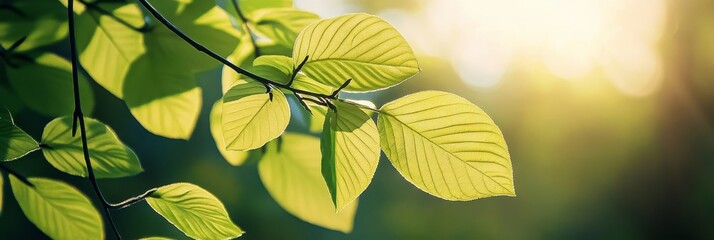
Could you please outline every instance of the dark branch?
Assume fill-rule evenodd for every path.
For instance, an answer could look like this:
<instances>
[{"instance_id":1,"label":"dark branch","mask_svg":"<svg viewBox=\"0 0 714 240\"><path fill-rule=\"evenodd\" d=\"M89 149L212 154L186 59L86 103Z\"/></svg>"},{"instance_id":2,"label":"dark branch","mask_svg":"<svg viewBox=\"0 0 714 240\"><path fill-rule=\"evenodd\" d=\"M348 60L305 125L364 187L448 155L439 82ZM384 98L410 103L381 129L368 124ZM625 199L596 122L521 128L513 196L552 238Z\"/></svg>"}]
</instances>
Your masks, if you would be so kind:
<instances>
[{"instance_id":1,"label":"dark branch","mask_svg":"<svg viewBox=\"0 0 714 240\"><path fill-rule=\"evenodd\" d=\"M229 67L237 73L244 75L256 81L285 89L294 93L298 93L310 96L331 99L336 99L335 96L316 93L304 90L293 88L286 84L264 78L246 70L236 65L214 52L194 40L179 29L163 16L146 0L138 0L140 4L165 26L174 33L197 50L204 53L225 65Z\"/></svg>"},{"instance_id":2,"label":"dark branch","mask_svg":"<svg viewBox=\"0 0 714 240\"><path fill-rule=\"evenodd\" d=\"M70 53L72 64L73 90L75 107L74 105L73 130L73 136L76 131L78 121L81 137L84 160L86 165L89 179L97 196L101 202L107 218L117 238L121 240L121 235L120 235L109 210L109 204L104 197L99 187L94 173L89 155L85 122L81 107L81 103L78 78L78 70L79 62L77 56L74 15L73 9L74 0L69 0L67 10L69 29Z\"/></svg>"}]
</instances>

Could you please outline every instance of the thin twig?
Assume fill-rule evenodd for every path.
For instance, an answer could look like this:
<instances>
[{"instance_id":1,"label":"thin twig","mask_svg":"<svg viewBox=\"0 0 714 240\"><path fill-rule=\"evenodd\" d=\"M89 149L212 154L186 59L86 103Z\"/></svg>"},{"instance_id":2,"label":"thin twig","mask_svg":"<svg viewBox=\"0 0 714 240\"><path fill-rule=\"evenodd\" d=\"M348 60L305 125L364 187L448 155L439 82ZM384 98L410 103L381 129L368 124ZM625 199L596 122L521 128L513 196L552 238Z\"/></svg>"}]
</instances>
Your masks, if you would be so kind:
<instances>
[{"instance_id":1,"label":"thin twig","mask_svg":"<svg viewBox=\"0 0 714 240\"><path fill-rule=\"evenodd\" d=\"M73 120L73 134L76 130L77 122L79 123L84 159L87 169L89 179L97 196L101 202L107 218L117 238L121 240L121 236L116 226L109 210L109 204L104 197L99 187L93 170L88 148L86 128L83 113L82 114L78 77L78 68L79 62L77 56L75 28L73 6L74 0L69 0L67 9L69 29L70 47L70 54L72 62L72 70L73 84L74 100L75 106Z\"/></svg>"},{"instance_id":2,"label":"thin twig","mask_svg":"<svg viewBox=\"0 0 714 240\"><path fill-rule=\"evenodd\" d=\"M255 35L249 25L248 20L242 12L239 6L239 4L238 0L232 0L232 2L234 6L236 12L242 22L242 26L244 27L246 32L248 33L250 37L251 43L254 49L254 57L257 58L261 55L260 50L257 44L257 42L255 38Z\"/></svg>"},{"instance_id":3,"label":"thin twig","mask_svg":"<svg viewBox=\"0 0 714 240\"><path fill-rule=\"evenodd\" d=\"M110 208L114 210L117 210L125 208L135 204L143 200L158 190L157 188L153 188L153 189L148 190L144 193L140 195L133 197L119 203L115 204L110 204Z\"/></svg>"}]
</instances>

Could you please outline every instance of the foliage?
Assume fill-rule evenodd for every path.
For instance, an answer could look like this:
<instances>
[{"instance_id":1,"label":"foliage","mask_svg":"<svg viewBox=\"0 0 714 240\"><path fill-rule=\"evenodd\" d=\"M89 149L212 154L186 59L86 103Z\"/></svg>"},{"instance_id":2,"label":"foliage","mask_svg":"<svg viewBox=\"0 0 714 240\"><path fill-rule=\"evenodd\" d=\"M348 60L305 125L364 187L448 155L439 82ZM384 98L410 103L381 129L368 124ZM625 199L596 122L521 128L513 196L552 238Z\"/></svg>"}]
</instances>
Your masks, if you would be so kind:
<instances>
[{"instance_id":1,"label":"foliage","mask_svg":"<svg viewBox=\"0 0 714 240\"><path fill-rule=\"evenodd\" d=\"M240 166L256 158L261 180L273 198L288 212L309 223L344 232L351 232L360 194L368 187L377 168L381 150L401 174L421 190L446 200L470 200L484 197L515 194L510 157L502 133L485 112L463 98L445 92L427 91L406 96L378 108L368 101L345 99L339 93L376 91L394 86L418 73L420 69L411 47L396 29L379 17L361 13L320 20L316 14L292 8L292 1L260 0L233 1L220 6L209 0L169 1L62 1L70 18L65 20L60 4L52 0L36 0L38 7L29 6L25 1L10 3L0 19L0 26L10 30L0 34L2 79L0 93L18 98L0 98L10 111L0 111L0 168L9 175L13 194L28 219L51 238L103 238L105 225L100 214L85 195L66 183L42 178L27 178L4 164L39 149L54 168L67 174L89 178L114 235L121 238L108 210L125 208L144 200L158 213L189 237L199 239L221 239L238 237L244 233L231 219L223 204L207 190L189 183L176 183L149 190L143 194L113 205L105 200L95 179L130 177L143 171L139 157L102 121L83 116L94 108L90 79L124 102L134 117L147 131L166 138L189 139L194 131L202 103L202 93L195 81L195 74L223 66L222 99L215 103L210 115L211 133L221 153L231 165ZM15 124L10 116L25 107L43 116L57 117L46 125L40 144ZM285 131L294 113L309 114L310 124L304 132L321 133L321 137ZM48 51L48 47L62 42L68 34L70 38L70 60Z\"/></svg>"}]
</instances>

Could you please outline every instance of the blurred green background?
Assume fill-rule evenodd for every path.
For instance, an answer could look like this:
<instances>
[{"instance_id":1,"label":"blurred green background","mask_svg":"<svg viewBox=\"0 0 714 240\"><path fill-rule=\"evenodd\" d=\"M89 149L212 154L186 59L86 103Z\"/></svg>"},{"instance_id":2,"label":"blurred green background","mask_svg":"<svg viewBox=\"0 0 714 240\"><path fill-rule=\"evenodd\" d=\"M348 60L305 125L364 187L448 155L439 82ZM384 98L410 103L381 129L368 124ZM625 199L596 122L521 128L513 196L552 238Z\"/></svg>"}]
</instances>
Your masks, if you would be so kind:
<instances>
[{"instance_id":1,"label":"blurred green background","mask_svg":"<svg viewBox=\"0 0 714 240\"><path fill-rule=\"evenodd\" d=\"M353 233L345 234L320 228L301 221L282 210L263 188L254 165L232 167L219 155L209 131L208 114L212 105L220 96L220 70L208 72L198 77L204 96L203 109L191 141L171 140L150 134L135 121L123 103L95 83L96 106L92 116L109 124L141 159L146 172L134 177L99 182L108 199L116 201L144 192L148 188L181 181L191 182L206 188L224 202L233 220L247 232L242 239L657 239L714 239L714 233L714 147L714 0L549 0L539 1L517 0L498 1L476 0L296 0L297 7L328 17L358 11L380 15L394 24L414 47L423 71L415 77L392 89L367 95L377 106L406 94L429 89L448 91L465 97L488 112L502 130L509 145L514 169L517 197L498 197L466 202L448 202L423 193L402 178L383 156L371 186L361 196ZM113 214L124 237L132 239L153 235L181 238L182 234L150 209L146 203ZM0 224L0 239L46 239L23 215L9 195L9 186L5 186L6 193ZM67 181L95 198L86 180L61 174L50 166L37 151L24 160L6 164L30 176L44 176ZM15 116L17 124L37 139L49 120L26 111Z\"/></svg>"}]
</instances>

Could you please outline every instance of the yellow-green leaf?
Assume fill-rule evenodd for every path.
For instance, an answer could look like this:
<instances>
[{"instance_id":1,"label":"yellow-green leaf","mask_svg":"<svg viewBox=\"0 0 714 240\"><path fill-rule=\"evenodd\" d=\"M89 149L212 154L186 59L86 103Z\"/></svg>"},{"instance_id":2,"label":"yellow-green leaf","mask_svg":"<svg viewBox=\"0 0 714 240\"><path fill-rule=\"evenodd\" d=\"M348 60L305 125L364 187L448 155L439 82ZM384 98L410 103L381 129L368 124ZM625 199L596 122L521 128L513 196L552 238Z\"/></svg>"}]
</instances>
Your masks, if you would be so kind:
<instances>
[{"instance_id":1,"label":"yellow-green leaf","mask_svg":"<svg viewBox=\"0 0 714 240\"><path fill-rule=\"evenodd\" d=\"M224 206L217 198L207 191L195 185L188 183L177 183L161 187L146 199L146 200L153 209L181 231L189 237L196 239L227 239L239 237L243 234L242 230L232 222Z\"/></svg>"},{"instance_id":2,"label":"yellow-green leaf","mask_svg":"<svg viewBox=\"0 0 714 240\"><path fill-rule=\"evenodd\" d=\"M334 102L336 110L329 109L326 117L321 141L322 163L322 174L326 182L336 208L339 211L356 199L368 186L377 168L379 157L379 134L374 122L367 114L355 106L347 103L339 102Z\"/></svg>"},{"instance_id":3,"label":"yellow-green leaf","mask_svg":"<svg viewBox=\"0 0 714 240\"><path fill-rule=\"evenodd\" d=\"M287 77L291 76L293 69L292 60L290 57L279 55L263 55L258 57L253 60L253 66L270 66L276 69L282 73ZM274 79L284 83L289 79Z\"/></svg>"},{"instance_id":4,"label":"yellow-green leaf","mask_svg":"<svg viewBox=\"0 0 714 240\"><path fill-rule=\"evenodd\" d=\"M465 99L449 93L434 91L425 91L406 96L384 105L380 111L378 122L382 149L400 174L420 189L442 199L463 201L492 196L515 196L511 161L505 140L500 130L485 112Z\"/></svg>"},{"instance_id":5,"label":"yellow-green leaf","mask_svg":"<svg viewBox=\"0 0 714 240\"><path fill-rule=\"evenodd\" d=\"M140 240L172 240L172 238L163 237L151 236L153 237L148 237L140 238Z\"/></svg>"},{"instance_id":6,"label":"yellow-green leaf","mask_svg":"<svg viewBox=\"0 0 714 240\"><path fill-rule=\"evenodd\" d=\"M166 0L162 1L153 1L152 4L171 22L192 38L221 56L227 56L235 50L239 43L242 35L234 26L229 16L224 10L217 6L215 1L201 0ZM212 69L221 66L220 62L214 60L204 53L197 50L175 35L167 28L158 23L155 28L147 34L146 39L147 48L157 64L171 62L174 67L179 67L198 72ZM152 19L156 24L159 20Z\"/></svg>"},{"instance_id":7,"label":"yellow-green leaf","mask_svg":"<svg viewBox=\"0 0 714 240\"><path fill-rule=\"evenodd\" d=\"M29 178L28 180L33 186L28 185L17 178L11 175L10 180L12 191L21 209L27 218L44 233L52 239L103 239L104 235L102 219L95 208L86 196L72 186L62 182L47 179L37 178Z\"/></svg>"},{"instance_id":8,"label":"yellow-green leaf","mask_svg":"<svg viewBox=\"0 0 714 240\"><path fill-rule=\"evenodd\" d=\"M221 155L225 158L227 162L234 166L238 166L243 164L247 160L249 156L249 151L237 151L227 150L225 142L223 135L221 118L222 112L222 108L223 102L219 99L213 106L210 113L210 128L211 134Z\"/></svg>"},{"instance_id":9,"label":"yellow-green leaf","mask_svg":"<svg viewBox=\"0 0 714 240\"><path fill-rule=\"evenodd\" d=\"M144 43L144 34L127 27L109 15L90 10L85 11L76 18L77 44L80 53L79 60L84 68L94 80L111 93L119 98L123 98L123 87L126 76L133 62L146 52L146 47ZM136 4L116 3L103 3L99 6L134 27L141 27L144 21L141 11ZM79 7L84 4L74 4Z\"/></svg>"},{"instance_id":10,"label":"yellow-green leaf","mask_svg":"<svg viewBox=\"0 0 714 240\"><path fill-rule=\"evenodd\" d=\"M176 139L189 139L195 127L200 111L202 102L201 95L201 89L197 87L193 77L193 73L176 69L172 66L154 62L143 57L135 62L136 66L130 71L124 86L124 100L136 120L148 131L159 136Z\"/></svg>"},{"instance_id":11,"label":"yellow-green leaf","mask_svg":"<svg viewBox=\"0 0 714 240\"><path fill-rule=\"evenodd\" d=\"M269 143L267 151L258 164L258 168L261 180L270 194L283 209L304 221L327 228L347 233L352 230L354 217L357 207L357 200L351 203L338 213L335 212L329 191L321 175L320 164L319 139L309 135L286 133L281 138L281 147L277 140Z\"/></svg>"},{"instance_id":12,"label":"yellow-green leaf","mask_svg":"<svg viewBox=\"0 0 714 240\"><path fill-rule=\"evenodd\" d=\"M143 171L137 156L132 150L120 141L111 128L96 120L85 117L85 122L90 159L96 178L117 178L135 175ZM59 170L72 175L87 177L87 172L79 130L73 138L72 133L72 117L62 117L52 121L45 127L42 138L42 142L49 147L43 148L43 154L50 164Z\"/></svg>"},{"instance_id":13,"label":"yellow-green leaf","mask_svg":"<svg viewBox=\"0 0 714 240\"><path fill-rule=\"evenodd\" d=\"M35 140L21 129L13 124L11 119L0 119L0 162L15 160L35 150L39 149L38 144Z\"/></svg>"},{"instance_id":14,"label":"yellow-green leaf","mask_svg":"<svg viewBox=\"0 0 714 240\"><path fill-rule=\"evenodd\" d=\"M349 14L316 22L304 28L298 36L293 49L293 62L296 67L307 55L310 59L301 70L317 82L334 87L340 87L347 79L352 79L351 83L344 89L348 91L371 91L386 88L399 83L416 74L420 70L416 59L410 46L397 30L384 20L376 16L361 13L357 14Z\"/></svg>"},{"instance_id":15,"label":"yellow-green leaf","mask_svg":"<svg viewBox=\"0 0 714 240\"><path fill-rule=\"evenodd\" d=\"M275 139L283 133L289 123L290 117L290 110L287 100L282 92L276 89L272 91L272 100L262 84L254 82L247 82L243 80L238 80L240 82L231 88L223 97L223 109L222 120L223 134L229 150L247 150L259 148L269 141Z\"/></svg>"},{"instance_id":16,"label":"yellow-green leaf","mask_svg":"<svg viewBox=\"0 0 714 240\"><path fill-rule=\"evenodd\" d=\"M297 36L302 29L311 23L320 19L318 15L313 13L292 8L268 8L256 10L248 16L249 21L253 22L258 33L263 35L278 44L284 47L289 48L293 47L294 42Z\"/></svg>"},{"instance_id":17,"label":"yellow-green leaf","mask_svg":"<svg viewBox=\"0 0 714 240\"><path fill-rule=\"evenodd\" d=\"M71 63L63 58L51 53L45 53L34 59L34 63L20 64L18 68L14 68L10 67L6 68L10 84L12 88L17 94L20 99L31 109L43 115L53 117L61 116L70 114L74 111L73 84L71 69ZM79 77L80 96L82 101L82 108L85 113L91 113L94 105L94 100L93 93L88 81L81 74Z\"/></svg>"}]
</instances>

